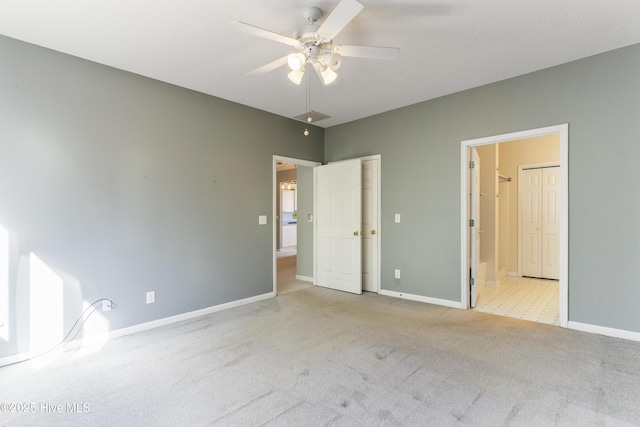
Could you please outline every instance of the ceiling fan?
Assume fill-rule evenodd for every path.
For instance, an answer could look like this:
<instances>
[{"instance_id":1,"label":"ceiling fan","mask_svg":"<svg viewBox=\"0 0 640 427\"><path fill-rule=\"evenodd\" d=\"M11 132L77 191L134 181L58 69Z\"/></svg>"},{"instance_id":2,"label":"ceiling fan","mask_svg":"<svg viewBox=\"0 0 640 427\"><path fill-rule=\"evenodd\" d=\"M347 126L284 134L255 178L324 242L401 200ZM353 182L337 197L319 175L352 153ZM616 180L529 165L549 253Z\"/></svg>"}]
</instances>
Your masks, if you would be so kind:
<instances>
[{"instance_id":1,"label":"ceiling fan","mask_svg":"<svg viewBox=\"0 0 640 427\"><path fill-rule=\"evenodd\" d=\"M324 85L332 84L337 77L336 71L342 63L342 57L353 57L379 59L393 59L400 53L398 48L344 45L333 45L333 39L339 33L361 12L364 6L356 0L342 0L320 26L315 23L322 15L322 11L314 6L305 9L304 16L307 20L308 24L299 29L291 38L239 21L235 21L230 24L235 28L244 32L295 47L299 52L287 55L248 73L249 76L257 76L276 69L287 64L291 70L288 75L289 79L298 86L301 82L308 64L313 67Z\"/></svg>"}]
</instances>

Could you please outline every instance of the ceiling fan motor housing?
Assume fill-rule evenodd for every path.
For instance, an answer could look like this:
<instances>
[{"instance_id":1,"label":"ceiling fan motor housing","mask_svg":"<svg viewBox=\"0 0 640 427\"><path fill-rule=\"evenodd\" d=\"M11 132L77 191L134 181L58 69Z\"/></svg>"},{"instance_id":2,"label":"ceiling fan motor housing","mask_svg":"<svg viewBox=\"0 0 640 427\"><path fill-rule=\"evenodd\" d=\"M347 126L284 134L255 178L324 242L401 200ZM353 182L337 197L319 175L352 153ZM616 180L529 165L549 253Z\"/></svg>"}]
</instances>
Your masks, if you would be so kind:
<instances>
[{"instance_id":1,"label":"ceiling fan motor housing","mask_svg":"<svg viewBox=\"0 0 640 427\"><path fill-rule=\"evenodd\" d=\"M311 25L306 25L302 27L294 33L293 37L301 42L302 44L313 43L315 44L317 40L316 34L320 26L313 24L309 24Z\"/></svg>"}]
</instances>

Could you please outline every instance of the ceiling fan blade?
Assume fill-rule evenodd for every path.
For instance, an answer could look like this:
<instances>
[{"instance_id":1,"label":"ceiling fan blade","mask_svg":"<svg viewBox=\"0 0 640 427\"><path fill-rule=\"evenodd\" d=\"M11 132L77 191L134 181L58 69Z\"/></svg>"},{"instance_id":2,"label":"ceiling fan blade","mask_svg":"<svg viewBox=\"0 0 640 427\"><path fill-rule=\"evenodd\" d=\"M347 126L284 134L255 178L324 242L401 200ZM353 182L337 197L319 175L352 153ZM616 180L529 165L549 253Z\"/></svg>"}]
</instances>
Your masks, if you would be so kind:
<instances>
[{"instance_id":1,"label":"ceiling fan blade","mask_svg":"<svg viewBox=\"0 0 640 427\"><path fill-rule=\"evenodd\" d=\"M344 29L345 26L361 12L364 6L356 0L342 0L325 20L316 33L316 34L321 40L326 41L332 40L336 35Z\"/></svg>"},{"instance_id":2,"label":"ceiling fan blade","mask_svg":"<svg viewBox=\"0 0 640 427\"><path fill-rule=\"evenodd\" d=\"M253 35L271 40L282 43L292 46L296 46L300 44L298 40L269 31L246 23L239 21L233 21L230 25L240 31Z\"/></svg>"},{"instance_id":3,"label":"ceiling fan blade","mask_svg":"<svg viewBox=\"0 0 640 427\"><path fill-rule=\"evenodd\" d=\"M362 46L344 45L340 46L334 46L333 51L345 57L353 57L377 59L381 59L390 60L395 59L399 53L399 48L381 47Z\"/></svg>"},{"instance_id":4,"label":"ceiling fan blade","mask_svg":"<svg viewBox=\"0 0 640 427\"><path fill-rule=\"evenodd\" d=\"M256 76L264 74L282 66L287 64L288 55L287 55L263 66L252 71L246 74L249 76Z\"/></svg>"}]
</instances>

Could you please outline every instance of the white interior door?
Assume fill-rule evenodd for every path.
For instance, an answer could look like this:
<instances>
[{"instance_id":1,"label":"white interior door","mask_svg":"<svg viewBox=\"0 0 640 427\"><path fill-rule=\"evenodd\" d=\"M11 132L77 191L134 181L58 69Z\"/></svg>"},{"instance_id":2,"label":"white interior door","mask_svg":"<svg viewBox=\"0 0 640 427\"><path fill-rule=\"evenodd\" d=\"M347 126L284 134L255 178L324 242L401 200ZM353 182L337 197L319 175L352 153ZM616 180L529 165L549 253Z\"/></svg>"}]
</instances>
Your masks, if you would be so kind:
<instances>
[{"instance_id":1,"label":"white interior door","mask_svg":"<svg viewBox=\"0 0 640 427\"><path fill-rule=\"evenodd\" d=\"M361 230L362 214L361 210L362 190L361 182L362 178L362 168L360 159L334 163L314 168L314 176L316 201L316 245L317 251L316 284L328 288L362 294L362 249Z\"/></svg>"},{"instance_id":2,"label":"white interior door","mask_svg":"<svg viewBox=\"0 0 640 427\"><path fill-rule=\"evenodd\" d=\"M521 176L522 204L522 276L551 279L559 279L559 252L560 230L560 167L555 167L522 170Z\"/></svg>"},{"instance_id":3,"label":"white interior door","mask_svg":"<svg viewBox=\"0 0 640 427\"><path fill-rule=\"evenodd\" d=\"M471 262L470 285L470 303L471 309L475 307L477 302L479 285L478 281L480 256L480 168L480 160L475 147L471 147L470 177L471 181L471 207L470 220L471 234Z\"/></svg>"},{"instance_id":4,"label":"white interior door","mask_svg":"<svg viewBox=\"0 0 640 427\"><path fill-rule=\"evenodd\" d=\"M522 199L522 275L530 277L541 277L542 271L542 262L541 258L542 248L542 169L527 169L522 171L521 177Z\"/></svg>"},{"instance_id":5,"label":"white interior door","mask_svg":"<svg viewBox=\"0 0 640 427\"><path fill-rule=\"evenodd\" d=\"M362 286L364 291L379 292L378 273L378 235L379 231L378 220L378 182L379 164L378 159L362 160Z\"/></svg>"},{"instance_id":6,"label":"white interior door","mask_svg":"<svg viewBox=\"0 0 640 427\"><path fill-rule=\"evenodd\" d=\"M542 169L543 194L542 205L542 277L546 279L560 279L560 167Z\"/></svg>"},{"instance_id":7,"label":"white interior door","mask_svg":"<svg viewBox=\"0 0 640 427\"><path fill-rule=\"evenodd\" d=\"M542 277L549 279L559 279L560 217L560 167L543 168L543 204L542 227L543 231L542 240Z\"/></svg>"}]
</instances>

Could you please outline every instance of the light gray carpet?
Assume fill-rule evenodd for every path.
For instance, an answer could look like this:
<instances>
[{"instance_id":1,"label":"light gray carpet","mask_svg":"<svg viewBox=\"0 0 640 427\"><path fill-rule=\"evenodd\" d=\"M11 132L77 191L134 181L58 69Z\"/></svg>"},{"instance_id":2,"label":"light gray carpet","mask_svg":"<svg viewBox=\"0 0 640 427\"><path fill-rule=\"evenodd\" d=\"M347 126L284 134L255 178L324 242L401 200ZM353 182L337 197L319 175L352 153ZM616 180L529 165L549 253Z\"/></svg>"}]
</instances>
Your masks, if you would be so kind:
<instances>
[{"instance_id":1,"label":"light gray carpet","mask_svg":"<svg viewBox=\"0 0 640 427\"><path fill-rule=\"evenodd\" d=\"M445 308L370 294L354 295L313 287L245 306L110 341L100 353L75 359L70 351L48 367L37 371L28 363L0 369L0 402L66 405L69 401L87 403L91 409L85 413L1 413L1 425L191 426L418 425L547 426L640 425L640 343L611 338L482 313Z\"/></svg>"}]
</instances>

